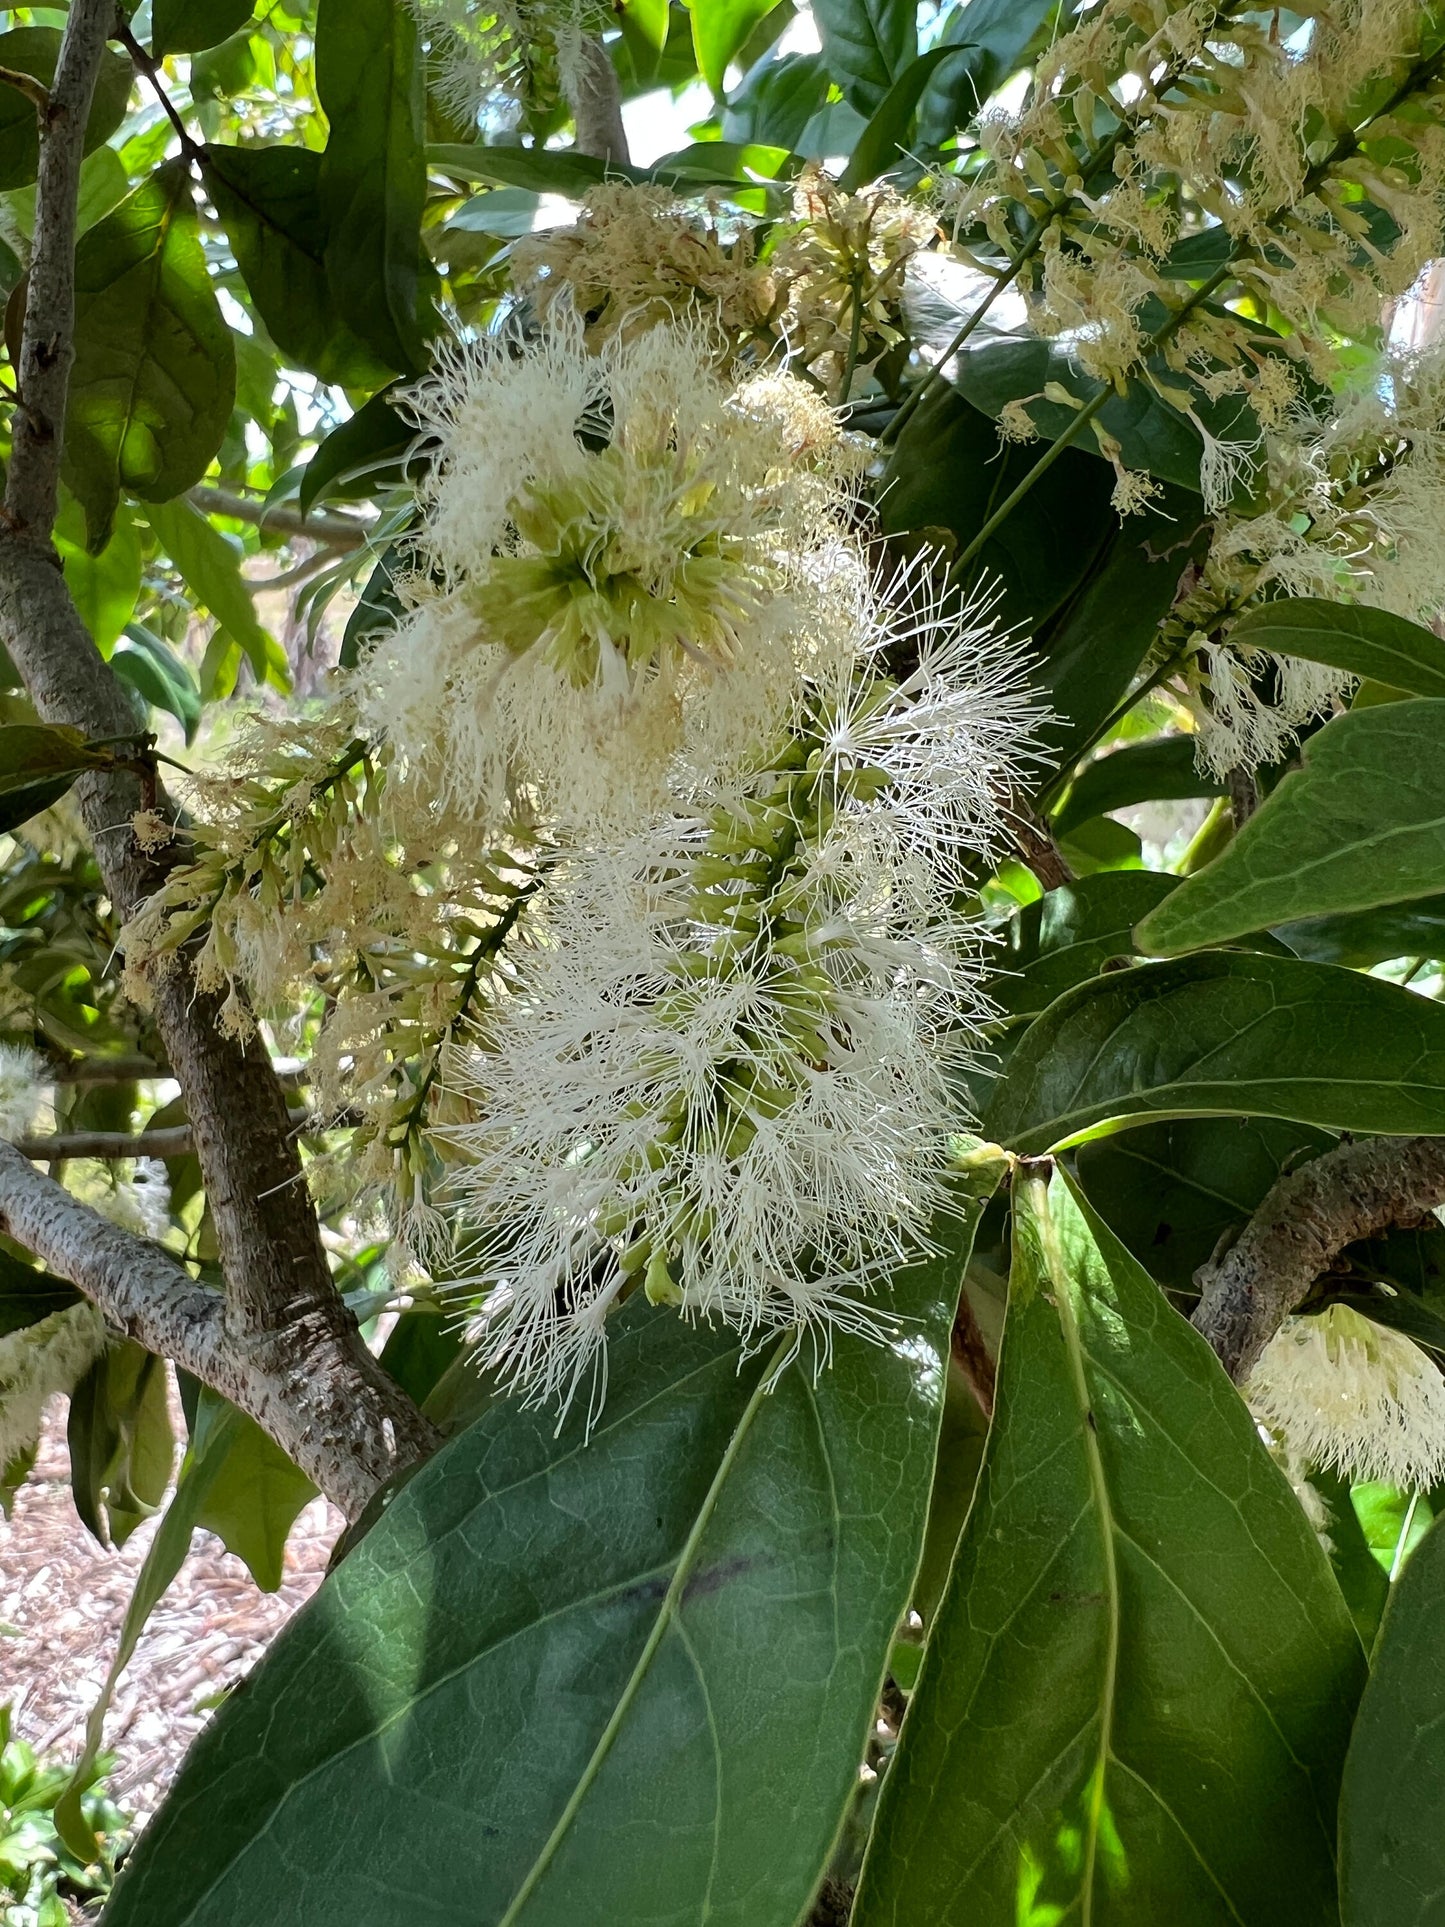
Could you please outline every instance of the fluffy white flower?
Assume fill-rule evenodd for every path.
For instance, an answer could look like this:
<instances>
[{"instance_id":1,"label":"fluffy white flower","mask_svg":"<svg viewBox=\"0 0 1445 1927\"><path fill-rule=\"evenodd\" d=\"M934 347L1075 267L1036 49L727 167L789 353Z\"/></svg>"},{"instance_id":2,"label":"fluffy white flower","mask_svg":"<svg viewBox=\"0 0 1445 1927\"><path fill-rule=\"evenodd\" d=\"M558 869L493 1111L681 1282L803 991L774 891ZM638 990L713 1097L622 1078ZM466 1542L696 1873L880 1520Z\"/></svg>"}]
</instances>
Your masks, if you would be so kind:
<instances>
[{"instance_id":1,"label":"fluffy white flower","mask_svg":"<svg viewBox=\"0 0 1445 1927\"><path fill-rule=\"evenodd\" d=\"M0 1472L37 1439L44 1407L51 1395L71 1391L105 1346L105 1329L100 1315L88 1304L81 1304L53 1314L31 1326L0 1337Z\"/></svg>"},{"instance_id":2,"label":"fluffy white flower","mask_svg":"<svg viewBox=\"0 0 1445 1927\"><path fill-rule=\"evenodd\" d=\"M508 102L506 96L532 98L537 90L531 79L553 63L561 86L571 94L581 70L583 35L603 30L613 16L602 0L405 0L430 53L430 86L442 104L459 117L474 119L480 110Z\"/></svg>"},{"instance_id":3,"label":"fluffy white flower","mask_svg":"<svg viewBox=\"0 0 1445 1927\"><path fill-rule=\"evenodd\" d=\"M1337 1305L1318 1315L1290 1318L1266 1347L1243 1389L1253 1414L1297 1465L1333 1470L1350 1482L1377 1480L1410 1489L1425 1489L1445 1478L1445 1380L1429 1356L1402 1334L1377 1325L1349 1307Z\"/></svg>"},{"instance_id":4,"label":"fluffy white flower","mask_svg":"<svg viewBox=\"0 0 1445 1927\"><path fill-rule=\"evenodd\" d=\"M1283 761L1294 748L1300 727L1330 710L1334 702L1353 687L1354 678L1331 667L1296 658L1208 643L1200 650L1208 675L1209 701L1193 704L1196 718L1195 759L1220 779L1236 768L1256 769Z\"/></svg>"},{"instance_id":5,"label":"fluffy white flower","mask_svg":"<svg viewBox=\"0 0 1445 1927\"><path fill-rule=\"evenodd\" d=\"M788 717L807 665L829 651L852 654L854 613L866 569L861 545L845 531L854 464L836 420L800 383L778 376L731 391L712 365L711 344L700 326L660 326L589 354L576 318L561 312L538 341L511 332L449 356L411 398L417 421L436 441L439 461L424 492L411 615L377 646L358 678L363 721L388 743L400 776L437 795L445 809L484 822L537 806L564 825L636 818L658 807L675 753L719 767L751 758Z\"/></svg>"},{"instance_id":6,"label":"fluffy white flower","mask_svg":"<svg viewBox=\"0 0 1445 1927\"><path fill-rule=\"evenodd\" d=\"M449 1133L472 1160L456 1182L465 1215L481 1228L480 1278L495 1282L476 1329L483 1350L526 1392L569 1399L601 1348L607 1311L635 1285L693 1315L721 1317L756 1340L781 1327L812 1331L824 1351L831 1329L875 1329L867 1287L925 1246L931 1218L945 1202L947 1135L965 1122L952 1075L970 1056L986 1006L977 985L981 931L951 908L967 857L997 842L999 801L1030 722L1014 660L972 610L952 613L923 597L909 610L872 609L872 643L847 679L832 666L810 685L811 723L770 766L727 786L699 779L682 808L620 841L560 860L545 894L546 937L515 965L516 977L470 1066L477 1123Z\"/></svg>"},{"instance_id":7,"label":"fluffy white flower","mask_svg":"<svg viewBox=\"0 0 1445 1927\"><path fill-rule=\"evenodd\" d=\"M0 1136L10 1140L26 1137L32 1130L49 1081L43 1061L35 1050L22 1046L0 1044Z\"/></svg>"}]
</instances>

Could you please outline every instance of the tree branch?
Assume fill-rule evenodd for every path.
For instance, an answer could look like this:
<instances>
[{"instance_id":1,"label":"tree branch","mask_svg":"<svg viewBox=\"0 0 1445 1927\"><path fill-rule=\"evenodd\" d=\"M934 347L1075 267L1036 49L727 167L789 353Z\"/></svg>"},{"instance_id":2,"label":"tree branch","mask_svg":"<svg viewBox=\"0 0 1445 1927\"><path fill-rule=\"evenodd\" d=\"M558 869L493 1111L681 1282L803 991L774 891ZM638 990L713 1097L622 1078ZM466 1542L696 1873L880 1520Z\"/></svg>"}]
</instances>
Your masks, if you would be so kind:
<instances>
[{"instance_id":1,"label":"tree branch","mask_svg":"<svg viewBox=\"0 0 1445 1927\"><path fill-rule=\"evenodd\" d=\"M1445 1137L1416 1137L1348 1141L1277 1180L1234 1245L1194 1274L1202 1296L1192 1319L1237 1382L1243 1380L1274 1333L1345 1246L1393 1227L1418 1224L1445 1198Z\"/></svg>"},{"instance_id":2,"label":"tree branch","mask_svg":"<svg viewBox=\"0 0 1445 1927\"><path fill-rule=\"evenodd\" d=\"M147 975L156 1025L187 1104L226 1281L225 1330L243 1369L270 1347L307 1354L307 1376L345 1382L348 1392L321 1413L326 1435L313 1446L335 1454L347 1440L372 1484L433 1451L439 1435L368 1351L332 1280L291 1132L285 1097L257 1038L245 1045L220 1031L218 998L198 992L185 956ZM75 204L87 110L105 41L114 20L113 0L73 0L63 37L41 148L33 262L28 289L20 364L24 402L18 411L0 546L0 634L43 721L77 726L93 740L134 734L135 721L128 694L100 656L70 597L49 539L57 501L60 438L73 345ZM167 855L143 852L130 827L143 798L135 775L110 769L87 774L75 790L116 913L125 919L163 882ZM295 1429L276 1409L267 1428L280 1443Z\"/></svg>"},{"instance_id":3,"label":"tree branch","mask_svg":"<svg viewBox=\"0 0 1445 1927\"><path fill-rule=\"evenodd\" d=\"M196 1282L178 1261L160 1247L112 1224L31 1165L17 1147L0 1140L0 1227L91 1300L111 1326L152 1351L170 1358L250 1415L351 1519L355 1519L395 1465L395 1440L358 1438L353 1421L351 1375L341 1368L328 1329L304 1322L240 1345L227 1327L221 1295Z\"/></svg>"},{"instance_id":4,"label":"tree branch","mask_svg":"<svg viewBox=\"0 0 1445 1927\"><path fill-rule=\"evenodd\" d=\"M1045 890L1052 890L1074 881L1074 874L1022 791L1017 791L1004 802L1004 822L1024 863L1031 869Z\"/></svg>"},{"instance_id":5,"label":"tree branch","mask_svg":"<svg viewBox=\"0 0 1445 1927\"><path fill-rule=\"evenodd\" d=\"M16 1150L32 1161L51 1163L60 1160L84 1158L111 1161L130 1159L167 1159L185 1156L195 1150L195 1133L188 1122L138 1132L97 1130L66 1131L14 1140ZM288 1112L291 1128L298 1135L323 1131L356 1121L355 1116L323 1117L302 1108Z\"/></svg>"},{"instance_id":6,"label":"tree branch","mask_svg":"<svg viewBox=\"0 0 1445 1927\"><path fill-rule=\"evenodd\" d=\"M578 72L568 92L573 113L577 152L603 160L627 164L631 158L623 120L618 76L601 35L592 33L583 36Z\"/></svg>"},{"instance_id":7,"label":"tree branch","mask_svg":"<svg viewBox=\"0 0 1445 1927\"><path fill-rule=\"evenodd\" d=\"M272 533L303 536L323 546L343 550L363 548L369 539L367 524L348 517L308 513L285 504L268 504L263 500L244 496L216 487L201 485L188 490L187 499L204 513L227 516Z\"/></svg>"}]
</instances>

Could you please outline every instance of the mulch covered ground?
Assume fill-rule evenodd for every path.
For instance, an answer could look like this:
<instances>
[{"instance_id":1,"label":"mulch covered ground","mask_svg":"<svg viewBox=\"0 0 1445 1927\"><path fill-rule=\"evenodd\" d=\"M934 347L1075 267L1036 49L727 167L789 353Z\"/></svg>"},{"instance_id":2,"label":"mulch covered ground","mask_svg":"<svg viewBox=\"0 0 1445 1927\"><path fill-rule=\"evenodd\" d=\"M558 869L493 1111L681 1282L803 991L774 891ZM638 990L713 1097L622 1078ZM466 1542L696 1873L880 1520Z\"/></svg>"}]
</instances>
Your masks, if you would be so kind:
<instances>
[{"instance_id":1,"label":"mulch covered ground","mask_svg":"<svg viewBox=\"0 0 1445 1927\"><path fill-rule=\"evenodd\" d=\"M80 1524L69 1493L63 1401L50 1410L35 1474L17 1496L11 1521L0 1518L0 1704L11 1703L15 1731L43 1752L73 1760L82 1747L85 1722L111 1662L124 1614L155 1523L140 1527L121 1551L103 1549ZM246 1673L281 1626L318 1586L343 1519L336 1509L319 1498L299 1517L286 1549L284 1583L275 1595L260 1594L244 1565L208 1533L196 1532L187 1563L155 1611L116 1692L106 1726L106 1746L117 1757L109 1788L119 1804L143 1820L153 1812L219 1694Z\"/></svg>"}]
</instances>

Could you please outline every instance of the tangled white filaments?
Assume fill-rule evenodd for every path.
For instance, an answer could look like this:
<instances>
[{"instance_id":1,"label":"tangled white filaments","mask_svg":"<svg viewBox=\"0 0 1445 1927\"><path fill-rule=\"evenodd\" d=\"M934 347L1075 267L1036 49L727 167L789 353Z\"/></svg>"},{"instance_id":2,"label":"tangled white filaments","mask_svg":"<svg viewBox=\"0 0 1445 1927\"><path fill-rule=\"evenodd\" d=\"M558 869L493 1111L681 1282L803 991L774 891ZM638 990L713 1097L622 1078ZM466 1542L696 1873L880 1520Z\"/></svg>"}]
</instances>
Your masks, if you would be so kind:
<instances>
[{"instance_id":1,"label":"tangled white filaments","mask_svg":"<svg viewBox=\"0 0 1445 1927\"><path fill-rule=\"evenodd\" d=\"M475 1330L483 1354L524 1393L569 1401L589 1367L601 1364L604 1320L634 1286L690 1315L723 1318L756 1343L778 1328L811 1334L821 1358L834 1331L886 1327L867 1294L879 1277L926 1249L933 1214L948 1207L947 1136L966 1120L954 1075L972 1057L987 1008L978 984L981 930L953 904L969 860L1001 843L1000 810L1036 720L1022 687L1022 659L989 624L986 610L941 601L916 569L879 595L862 586L860 646L851 663L827 663L807 683L805 718L745 775L680 784L675 807L616 841L575 851L559 863L546 892L546 936L515 964L516 979L469 1064L477 1122L450 1133L470 1161L457 1181L464 1212L481 1229L480 1279L493 1281Z\"/></svg>"},{"instance_id":2,"label":"tangled white filaments","mask_svg":"<svg viewBox=\"0 0 1445 1927\"><path fill-rule=\"evenodd\" d=\"M540 812L561 828L638 819L665 802L675 755L722 773L787 724L805 672L830 652L852 656L855 606L847 526L855 458L830 409L800 381L772 375L732 388L718 373L699 325L663 325L590 354L575 316L562 312L539 340L511 332L452 353L411 397L417 424L437 442L438 462L425 492L408 619L376 645L358 680L362 722L388 741L396 779L436 797L442 811L482 824Z\"/></svg>"},{"instance_id":3,"label":"tangled white filaments","mask_svg":"<svg viewBox=\"0 0 1445 1927\"><path fill-rule=\"evenodd\" d=\"M1348 1306L1333 1305L1322 1314L1289 1318L1262 1353L1243 1389L1253 1414L1289 1457L1302 1465L1336 1472L1350 1482L1380 1480L1407 1489L1427 1489L1445 1478L1445 1379L1431 1358L1404 1335L1374 1323Z\"/></svg>"}]
</instances>

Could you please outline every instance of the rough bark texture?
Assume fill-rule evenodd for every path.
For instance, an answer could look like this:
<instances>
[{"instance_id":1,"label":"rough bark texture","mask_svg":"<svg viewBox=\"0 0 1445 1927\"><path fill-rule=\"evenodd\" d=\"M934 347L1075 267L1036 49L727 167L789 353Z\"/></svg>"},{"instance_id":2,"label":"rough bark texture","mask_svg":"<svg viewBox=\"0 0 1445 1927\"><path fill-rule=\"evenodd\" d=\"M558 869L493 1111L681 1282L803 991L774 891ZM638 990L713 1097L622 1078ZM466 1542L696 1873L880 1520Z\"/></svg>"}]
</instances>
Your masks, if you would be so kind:
<instances>
[{"instance_id":1,"label":"rough bark texture","mask_svg":"<svg viewBox=\"0 0 1445 1927\"><path fill-rule=\"evenodd\" d=\"M1195 1273L1202 1297L1192 1319L1236 1381L1243 1380L1274 1333L1346 1245L1395 1227L1418 1224L1436 1204L1445 1203L1445 1138L1421 1137L1408 1139L1386 1138L1344 1143L1276 1182L1233 1247Z\"/></svg>"},{"instance_id":2,"label":"rough bark texture","mask_svg":"<svg viewBox=\"0 0 1445 1927\"><path fill-rule=\"evenodd\" d=\"M581 70L569 92L575 125L577 151L599 159L626 164L629 160L629 149L623 121L619 80L601 36L589 34L584 38L581 51Z\"/></svg>"},{"instance_id":3,"label":"rough bark texture","mask_svg":"<svg viewBox=\"0 0 1445 1927\"><path fill-rule=\"evenodd\" d=\"M183 957L150 981L156 1023L187 1104L226 1280L225 1330L237 1346L239 1368L285 1366L300 1425L315 1428L314 1450L335 1454L346 1436L373 1484L434 1450L438 1435L367 1351L330 1275L291 1131L284 1093L258 1040L244 1047L218 1030L218 1000L198 993ZM74 315L74 213L84 125L97 66L114 16L113 0L73 0L42 137L36 230L21 357L21 395L0 546L0 634L43 720L79 726L92 740L135 734L137 722L126 691L101 659L68 594L51 543ZM76 791L108 893L125 916L159 885L164 870L137 845L130 823L142 800L139 778L122 770L87 774Z\"/></svg>"},{"instance_id":4,"label":"rough bark texture","mask_svg":"<svg viewBox=\"0 0 1445 1927\"><path fill-rule=\"evenodd\" d=\"M0 1227L93 1301L112 1327L185 1368L253 1417L347 1516L354 1519L393 1469L395 1449L383 1419L375 1436L358 1435L348 1375L327 1370L327 1332L316 1333L304 1320L286 1330L239 1340L227 1330L222 1295L194 1281L179 1262L161 1248L108 1222L30 1164L17 1147L0 1140Z\"/></svg>"}]
</instances>

